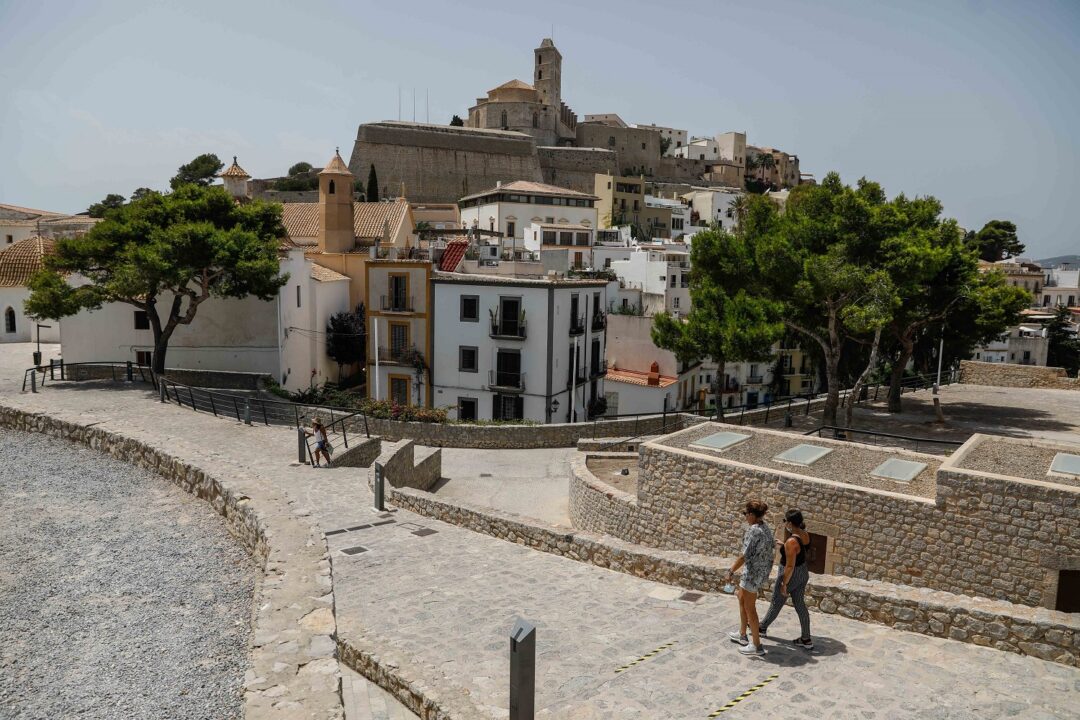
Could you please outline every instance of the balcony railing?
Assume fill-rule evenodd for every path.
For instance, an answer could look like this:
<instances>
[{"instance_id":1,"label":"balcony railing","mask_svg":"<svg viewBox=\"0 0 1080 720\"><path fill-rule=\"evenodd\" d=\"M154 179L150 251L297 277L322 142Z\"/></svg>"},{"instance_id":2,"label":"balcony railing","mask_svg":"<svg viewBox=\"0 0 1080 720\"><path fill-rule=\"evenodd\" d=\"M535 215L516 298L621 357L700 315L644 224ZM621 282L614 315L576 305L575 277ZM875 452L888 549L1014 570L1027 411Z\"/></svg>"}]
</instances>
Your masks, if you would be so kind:
<instances>
[{"instance_id":1,"label":"balcony railing","mask_svg":"<svg viewBox=\"0 0 1080 720\"><path fill-rule=\"evenodd\" d=\"M567 383L567 389L575 385L579 386L588 382L588 378L586 373L586 369L584 365L580 365L573 374L569 375Z\"/></svg>"},{"instance_id":2,"label":"balcony railing","mask_svg":"<svg viewBox=\"0 0 1080 720\"><path fill-rule=\"evenodd\" d=\"M592 318L591 325L593 331L596 332L603 331L606 327L606 313L601 310L594 313Z\"/></svg>"},{"instance_id":3,"label":"balcony railing","mask_svg":"<svg viewBox=\"0 0 1080 720\"><path fill-rule=\"evenodd\" d=\"M750 385L755 384L761 384L763 381L763 377L759 375L754 376L749 376L746 381L746 384Z\"/></svg>"},{"instance_id":4,"label":"balcony railing","mask_svg":"<svg viewBox=\"0 0 1080 720\"><path fill-rule=\"evenodd\" d=\"M410 296L408 297L397 295L392 295L388 296L384 295L381 298L381 309L386 312L405 312L409 313L414 312L414 297Z\"/></svg>"},{"instance_id":5,"label":"balcony railing","mask_svg":"<svg viewBox=\"0 0 1080 720\"><path fill-rule=\"evenodd\" d=\"M606 359L591 363L590 369L591 377L596 378L604 376L607 374L608 366Z\"/></svg>"},{"instance_id":6,"label":"balcony railing","mask_svg":"<svg viewBox=\"0 0 1080 720\"><path fill-rule=\"evenodd\" d=\"M489 373L489 389L504 392L523 392L525 388L525 372L511 372L492 370Z\"/></svg>"},{"instance_id":7,"label":"balcony railing","mask_svg":"<svg viewBox=\"0 0 1080 720\"><path fill-rule=\"evenodd\" d=\"M527 337L525 320L520 318L512 320L503 320L496 315L491 321L490 330L490 337L494 338L513 339L522 340Z\"/></svg>"},{"instance_id":8,"label":"balcony railing","mask_svg":"<svg viewBox=\"0 0 1080 720\"><path fill-rule=\"evenodd\" d=\"M576 317L571 317L570 324L569 335L574 336L583 334L585 330L585 323L584 314Z\"/></svg>"},{"instance_id":9,"label":"balcony railing","mask_svg":"<svg viewBox=\"0 0 1080 720\"><path fill-rule=\"evenodd\" d=\"M378 349L378 357L380 362L397 363L411 363L415 357L416 351L415 346L380 346Z\"/></svg>"}]
</instances>

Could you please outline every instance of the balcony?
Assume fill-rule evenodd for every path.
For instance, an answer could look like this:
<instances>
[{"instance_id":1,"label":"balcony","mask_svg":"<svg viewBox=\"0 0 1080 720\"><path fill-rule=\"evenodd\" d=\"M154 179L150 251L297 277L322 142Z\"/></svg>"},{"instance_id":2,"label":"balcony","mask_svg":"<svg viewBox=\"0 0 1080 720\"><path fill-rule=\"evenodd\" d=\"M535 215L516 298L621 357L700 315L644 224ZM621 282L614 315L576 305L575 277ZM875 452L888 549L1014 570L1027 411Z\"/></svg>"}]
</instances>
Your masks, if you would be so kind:
<instances>
[{"instance_id":1,"label":"balcony","mask_svg":"<svg viewBox=\"0 0 1080 720\"><path fill-rule=\"evenodd\" d=\"M749 376L746 380L746 385L760 385L763 381L763 377L759 375Z\"/></svg>"},{"instance_id":2,"label":"balcony","mask_svg":"<svg viewBox=\"0 0 1080 720\"><path fill-rule=\"evenodd\" d=\"M384 363L405 364L412 365L418 352L414 346L378 346L378 358L380 362Z\"/></svg>"},{"instance_id":3,"label":"balcony","mask_svg":"<svg viewBox=\"0 0 1080 720\"><path fill-rule=\"evenodd\" d=\"M523 340L527 338L526 323L523 318L518 318L511 320L503 320L496 314L491 321L489 334L491 338L498 339L504 339Z\"/></svg>"},{"instance_id":4,"label":"balcony","mask_svg":"<svg viewBox=\"0 0 1080 720\"><path fill-rule=\"evenodd\" d=\"M414 313L414 297L410 296L408 297L401 295L392 295L388 296L384 295L381 298L381 309L385 312L389 312Z\"/></svg>"},{"instance_id":5,"label":"balcony","mask_svg":"<svg viewBox=\"0 0 1080 720\"><path fill-rule=\"evenodd\" d=\"M570 388L574 386L579 386L587 383L589 378L586 376L585 367L583 364L577 368L575 373L568 377L567 388Z\"/></svg>"},{"instance_id":6,"label":"balcony","mask_svg":"<svg viewBox=\"0 0 1080 720\"><path fill-rule=\"evenodd\" d=\"M590 367L590 375L592 379L602 377L607 374L608 366L606 359L592 363Z\"/></svg>"},{"instance_id":7,"label":"balcony","mask_svg":"<svg viewBox=\"0 0 1080 720\"><path fill-rule=\"evenodd\" d=\"M585 322L584 315L573 317L572 316L570 322L569 335L572 336L582 335L585 331Z\"/></svg>"},{"instance_id":8,"label":"balcony","mask_svg":"<svg viewBox=\"0 0 1080 720\"><path fill-rule=\"evenodd\" d=\"M606 313L601 310L593 314L591 324L592 332L598 332L603 331L606 327Z\"/></svg>"},{"instance_id":9,"label":"balcony","mask_svg":"<svg viewBox=\"0 0 1080 720\"><path fill-rule=\"evenodd\" d=\"M489 373L489 390L501 392L524 392L525 386L525 373L521 372L511 372L491 370Z\"/></svg>"}]
</instances>

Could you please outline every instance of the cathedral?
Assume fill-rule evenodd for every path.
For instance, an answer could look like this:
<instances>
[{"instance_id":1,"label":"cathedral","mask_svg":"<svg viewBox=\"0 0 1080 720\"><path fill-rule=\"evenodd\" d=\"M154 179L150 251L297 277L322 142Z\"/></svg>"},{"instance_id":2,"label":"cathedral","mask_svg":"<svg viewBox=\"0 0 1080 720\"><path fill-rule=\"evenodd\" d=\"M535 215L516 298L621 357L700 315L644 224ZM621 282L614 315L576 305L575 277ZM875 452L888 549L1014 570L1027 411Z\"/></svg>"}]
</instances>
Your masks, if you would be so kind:
<instances>
[{"instance_id":1,"label":"cathedral","mask_svg":"<svg viewBox=\"0 0 1080 720\"><path fill-rule=\"evenodd\" d=\"M561 70L562 56L550 38L545 38L535 51L533 85L514 79L488 91L486 98L478 98L475 106L470 108L466 127L516 131L532 136L538 146L572 145L576 136L577 116L561 99Z\"/></svg>"}]
</instances>

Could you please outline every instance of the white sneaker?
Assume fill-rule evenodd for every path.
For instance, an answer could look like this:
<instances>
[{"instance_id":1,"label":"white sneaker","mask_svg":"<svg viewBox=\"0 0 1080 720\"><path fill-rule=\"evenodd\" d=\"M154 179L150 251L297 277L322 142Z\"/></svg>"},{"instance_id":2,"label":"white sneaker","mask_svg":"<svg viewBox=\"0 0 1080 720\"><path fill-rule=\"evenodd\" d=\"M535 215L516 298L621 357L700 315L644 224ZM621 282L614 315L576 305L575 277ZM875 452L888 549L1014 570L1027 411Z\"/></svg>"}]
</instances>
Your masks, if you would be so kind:
<instances>
[{"instance_id":1,"label":"white sneaker","mask_svg":"<svg viewBox=\"0 0 1080 720\"><path fill-rule=\"evenodd\" d=\"M744 646L748 645L749 641L747 637L743 635L740 635L736 632L729 632L729 639L733 642L740 645Z\"/></svg>"},{"instance_id":2,"label":"white sneaker","mask_svg":"<svg viewBox=\"0 0 1080 720\"><path fill-rule=\"evenodd\" d=\"M752 655L761 656L765 655L765 651L763 647L759 646L755 646L748 642L746 644L739 648L738 653L746 655Z\"/></svg>"}]
</instances>

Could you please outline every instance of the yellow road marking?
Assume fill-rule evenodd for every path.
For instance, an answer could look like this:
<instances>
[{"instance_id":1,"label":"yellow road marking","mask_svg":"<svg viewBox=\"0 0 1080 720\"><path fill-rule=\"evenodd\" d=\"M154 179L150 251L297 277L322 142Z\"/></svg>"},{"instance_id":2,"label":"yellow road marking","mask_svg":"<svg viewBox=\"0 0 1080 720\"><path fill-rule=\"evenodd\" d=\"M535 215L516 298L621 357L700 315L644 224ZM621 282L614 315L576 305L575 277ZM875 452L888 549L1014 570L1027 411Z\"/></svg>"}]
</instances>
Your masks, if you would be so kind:
<instances>
[{"instance_id":1,"label":"yellow road marking","mask_svg":"<svg viewBox=\"0 0 1080 720\"><path fill-rule=\"evenodd\" d=\"M709 718L715 718L733 708L739 703L778 677L778 674L773 674L762 682L752 687L707 716Z\"/></svg>"},{"instance_id":2,"label":"yellow road marking","mask_svg":"<svg viewBox=\"0 0 1080 720\"><path fill-rule=\"evenodd\" d=\"M655 656L664 650L669 648L676 644L678 641L673 641L659 647L654 650L615 670L616 674L621 673L642 662Z\"/></svg>"}]
</instances>

